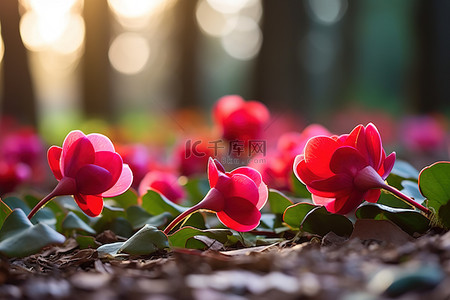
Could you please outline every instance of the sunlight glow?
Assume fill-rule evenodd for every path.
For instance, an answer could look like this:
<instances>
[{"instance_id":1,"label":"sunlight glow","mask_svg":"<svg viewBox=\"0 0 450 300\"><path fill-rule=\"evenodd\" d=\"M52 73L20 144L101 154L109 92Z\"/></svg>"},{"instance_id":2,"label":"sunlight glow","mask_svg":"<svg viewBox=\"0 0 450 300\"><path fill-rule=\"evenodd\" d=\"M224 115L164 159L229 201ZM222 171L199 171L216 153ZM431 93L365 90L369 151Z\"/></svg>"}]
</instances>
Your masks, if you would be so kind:
<instances>
[{"instance_id":1,"label":"sunlight glow","mask_svg":"<svg viewBox=\"0 0 450 300\"><path fill-rule=\"evenodd\" d=\"M77 0L68 0L64 1L50 0L30 0L26 1L22 1L24 6L27 10L22 16L20 22L20 33L25 46L32 51L43 51L48 50L63 54L69 54L75 52L81 48L83 44L85 28L83 19L79 13L72 12L73 7L77 2Z\"/></svg>"},{"instance_id":2,"label":"sunlight glow","mask_svg":"<svg viewBox=\"0 0 450 300\"><path fill-rule=\"evenodd\" d=\"M151 15L155 13L164 6L164 0L108 0L108 4L121 25L127 28L140 28L145 27Z\"/></svg>"},{"instance_id":3,"label":"sunlight glow","mask_svg":"<svg viewBox=\"0 0 450 300\"><path fill-rule=\"evenodd\" d=\"M262 35L259 24L262 14L262 6L260 0L202 0L197 3L196 16L197 22L202 32L210 36L220 39L220 43L227 54L236 59L243 60L248 60L252 59L259 53L262 42Z\"/></svg>"},{"instance_id":4,"label":"sunlight glow","mask_svg":"<svg viewBox=\"0 0 450 300\"><path fill-rule=\"evenodd\" d=\"M208 3L212 8L221 13L226 14L238 13L249 1L247 0L207 0Z\"/></svg>"},{"instance_id":5,"label":"sunlight glow","mask_svg":"<svg viewBox=\"0 0 450 300\"><path fill-rule=\"evenodd\" d=\"M214 37L220 37L225 35L231 32L236 25L236 18L230 18L230 15L223 14L214 9L205 1L201 1L198 6L196 12L196 17L201 30L205 32L205 33Z\"/></svg>"},{"instance_id":6,"label":"sunlight glow","mask_svg":"<svg viewBox=\"0 0 450 300\"><path fill-rule=\"evenodd\" d=\"M134 33L123 33L116 37L111 44L108 55L112 66L119 72L130 75L138 73L145 67L150 55L150 48L145 38L138 34Z\"/></svg>"},{"instance_id":7,"label":"sunlight glow","mask_svg":"<svg viewBox=\"0 0 450 300\"><path fill-rule=\"evenodd\" d=\"M249 60L255 57L259 52L262 42L262 34L260 29L257 23L253 19L246 17L238 17L237 22L236 28L231 33L227 35L222 37L221 41L222 45L228 54L233 57L237 59L244 60Z\"/></svg>"}]
</instances>

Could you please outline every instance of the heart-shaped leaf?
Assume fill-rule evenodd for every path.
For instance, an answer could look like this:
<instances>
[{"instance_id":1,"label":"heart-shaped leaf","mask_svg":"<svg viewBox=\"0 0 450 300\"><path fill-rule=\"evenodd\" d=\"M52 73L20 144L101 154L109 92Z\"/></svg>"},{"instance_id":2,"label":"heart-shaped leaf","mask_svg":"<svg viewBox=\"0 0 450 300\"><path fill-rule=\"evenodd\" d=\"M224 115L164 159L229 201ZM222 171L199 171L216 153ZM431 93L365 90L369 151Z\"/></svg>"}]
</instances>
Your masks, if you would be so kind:
<instances>
[{"instance_id":1,"label":"heart-shaped leaf","mask_svg":"<svg viewBox=\"0 0 450 300\"><path fill-rule=\"evenodd\" d=\"M6 218L12 211L10 207L0 199L0 228L2 227L3 223Z\"/></svg>"},{"instance_id":2,"label":"heart-shaped leaf","mask_svg":"<svg viewBox=\"0 0 450 300\"><path fill-rule=\"evenodd\" d=\"M450 205L448 205L450 201L450 162L438 162L422 170L419 176L419 187L420 191L427 199L428 207L432 208L437 215L440 224L447 228L450 228L450 220L448 217L450 214Z\"/></svg>"},{"instance_id":3,"label":"heart-shaped leaf","mask_svg":"<svg viewBox=\"0 0 450 300\"><path fill-rule=\"evenodd\" d=\"M37 253L44 247L54 244L63 244L66 238L61 234L57 232L47 225L39 222L37 225L33 225L22 210L18 209L14 209L5 220L0 232L0 253L9 257L23 257Z\"/></svg>"},{"instance_id":4,"label":"heart-shaped leaf","mask_svg":"<svg viewBox=\"0 0 450 300\"><path fill-rule=\"evenodd\" d=\"M419 171L416 169L409 163L405 161L400 160L396 160L393 168L390 174L394 174L404 179L413 179L417 180L419 176Z\"/></svg>"},{"instance_id":5,"label":"heart-shaped leaf","mask_svg":"<svg viewBox=\"0 0 450 300\"><path fill-rule=\"evenodd\" d=\"M82 249L92 248L94 249L98 247L98 243L96 242L95 237L91 236L77 235L76 238L76 240L81 250Z\"/></svg>"},{"instance_id":6,"label":"heart-shaped leaf","mask_svg":"<svg viewBox=\"0 0 450 300\"><path fill-rule=\"evenodd\" d=\"M229 235L233 235L231 231L227 229L218 229L200 230L193 227L187 226L178 230L169 236L169 240L172 247L185 248L189 239L201 235L206 236L210 238L218 241L223 244L227 242ZM203 244L201 248L202 249L206 246Z\"/></svg>"},{"instance_id":7,"label":"heart-shaped leaf","mask_svg":"<svg viewBox=\"0 0 450 300\"><path fill-rule=\"evenodd\" d=\"M68 212L64 219L62 223L62 230L65 231L73 231L71 230L83 231L90 234L96 234L96 231L93 229L81 219L74 213L72 212Z\"/></svg>"},{"instance_id":8,"label":"heart-shaped leaf","mask_svg":"<svg viewBox=\"0 0 450 300\"><path fill-rule=\"evenodd\" d=\"M333 214L327 211L325 207L321 206L313 209L307 213L301 224L301 228L303 231L322 236L324 236L331 231L340 236L350 236L353 230L353 225L351 221L346 217L342 215L337 214Z\"/></svg>"},{"instance_id":9,"label":"heart-shaped leaf","mask_svg":"<svg viewBox=\"0 0 450 300\"><path fill-rule=\"evenodd\" d=\"M138 203L138 196L136 192L132 189L130 188L122 194L114 197L105 199L105 201L112 200L120 207L125 209L133 205L137 205Z\"/></svg>"},{"instance_id":10,"label":"heart-shaped leaf","mask_svg":"<svg viewBox=\"0 0 450 300\"><path fill-rule=\"evenodd\" d=\"M152 226L146 224L143 228L142 228L132 236L125 242L119 242L108 244L103 245L98 248L99 257L114 257L122 255L120 254L143 255L148 255L160 250L165 250L163 249L169 248L169 244L167 236L163 232Z\"/></svg>"},{"instance_id":11,"label":"heart-shaped leaf","mask_svg":"<svg viewBox=\"0 0 450 300\"><path fill-rule=\"evenodd\" d=\"M169 248L169 244L167 236L161 231L155 227L147 224L137 232L126 241L119 250L119 252L127 253L133 255L146 255L151 254L159 250Z\"/></svg>"},{"instance_id":12,"label":"heart-shaped leaf","mask_svg":"<svg viewBox=\"0 0 450 300\"><path fill-rule=\"evenodd\" d=\"M142 207L149 213L154 216L159 215L165 212L169 212L174 217L183 212L188 208L177 205L169 200L164 196L157 192L153 190L148 190L146 194L142 198Z\"/></svg>"},{"instance_id":13,"label":"heart-shaped leaf","mask_svg":"<svg viewBox=\"0 0 450 300\"><path fill-rule=\"evenodd\" d=\"M287 207L284 213L283 218L284 222L292 228L297 229L301 226L300 225L307 214L313 209L319 207L313 204L304 202L305 203L298 203Z\"/></svg>"},{"instance_id":14,"label":"heart-shaped leaf","mask_svg":"<svg viewBox=\"0 0 450 300\"><path fill-rule=\"evenodd\" d=\"M157 227L161 226L167 223L168 220L172 218L172 216L168 211L154 217L141 207L132 205L134 206L129 206L126 210L127 218L131 224L134 229L142 228L146 224L148 224Z\"/></svg>"},{"instance_id":15,"label":"heart-shaped leaf","mask_svg":"<svg viewBox=\"0 0 450 300\"><path fill-rule=\"evenodd\" d=\"M289 198L279 191L274 189L270 189L269 191L268 200L270 207L270 211L275 214L283 214L287 207L288 207L294 204L293 203Z\"/></svg>"},{"instance_id":16,"label":"heart-shaped leaf","mask_svg":"<svg viewBox=\"0 0 450 300\"><path fill-rule=\"evenodd\" d=\"M361 219L389 220L394 223L403 230L411 235L412 235L416 232L419 233L423 233L427 231L430 227L430 220L418 211L411 209L406 209L394 208L377 203L364 203L359 206L355 213L356 217L359 219Z\"/></svg>"}]
</instances>

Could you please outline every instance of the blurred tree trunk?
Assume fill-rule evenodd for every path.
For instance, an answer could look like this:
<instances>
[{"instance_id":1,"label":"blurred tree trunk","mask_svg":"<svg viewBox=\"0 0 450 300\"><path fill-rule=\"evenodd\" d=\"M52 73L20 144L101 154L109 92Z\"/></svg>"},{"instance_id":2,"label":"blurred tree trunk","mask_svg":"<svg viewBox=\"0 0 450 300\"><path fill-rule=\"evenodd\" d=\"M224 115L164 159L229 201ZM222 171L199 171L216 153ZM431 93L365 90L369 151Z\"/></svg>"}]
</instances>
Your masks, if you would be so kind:
<instances>
[{"instance_id":1,"label":"blurred tree trunk","mask_svg":"<svg viewBox=\"0 0 450 300\"><path fill-rule=\"evenodd\" d=\"M439 112L446 113L450 112L450 35L450 2L443 0L431 0L429 1L419 2L418 10L417 26L419 33L419 62L416 79L418 90L417 105L418 113L422 113Z\"/></svg>"},{"instance_id":2,"label":"blurred tree trunk","mask_svg":"<svg viewBox=\"0 0 450 300\"><path fill-rule=\"evenodd\" d=\"M304 105L299 105L298 101L304 101L306 97L301 92L307 90L304 88L305 82L299 63L299 50L300 42L306 30L306 26L307 18L303 1L291 0L284 1L262 0L264 14L262 23L263 41L256 68L255 85L255 98L272 106L280 110L287 109L298 109Z\"/></svg>"},{"instance_id":3,"label":"blurred tree trunk","mask_svg":"<svg viewBox=\"0 0 450 300\"><path fill-rule=\"evenodd\" d=\"M175 18L177 26L177 31L175 39L177 44L175 49L178 49L179 57L179 63L178 70L181 93L180 91L178 102L177 104L179 108L195 107L200 104L197 83L197 75L196 71L198 68L196 60L196 54L198 49L199 33L197 27L195 10L197 5L198 0L184 1L177 1L175 9Z\"/></svg>"},{"instance_id":4,"label":"blurred tree trunk","mask_svg":"<svg viewBox=\"0 0 450 300\"><path fill-rule=\"evenodd\" d=\"M106 0L96 0L94 1L84 1L84 17L86 30L85 41L85 48L83 70L83 109L86 117L91 118L100 118L108 120L112 119L114 111L112 100L110 96L110 73L111 69L108 57L108 53L110 41L110 11Z\"/></svg>"},{"instance_id":5,"label":"blurred tree trunk","mask_svg":"<svg viewBox=\"0 0 450 300\"><path fill-rule=\"evenodd\" d=\"M0 12L1 32L3 39L5 48L3 60L3 94L1 106L1 112L3 116L11 116L21 123L35 126L37 123L36 106L32 82L28 61L27 52L20 37L19 26L20 17L18 4L18 0L0 0Z\"/></svg>"}]
</instances>

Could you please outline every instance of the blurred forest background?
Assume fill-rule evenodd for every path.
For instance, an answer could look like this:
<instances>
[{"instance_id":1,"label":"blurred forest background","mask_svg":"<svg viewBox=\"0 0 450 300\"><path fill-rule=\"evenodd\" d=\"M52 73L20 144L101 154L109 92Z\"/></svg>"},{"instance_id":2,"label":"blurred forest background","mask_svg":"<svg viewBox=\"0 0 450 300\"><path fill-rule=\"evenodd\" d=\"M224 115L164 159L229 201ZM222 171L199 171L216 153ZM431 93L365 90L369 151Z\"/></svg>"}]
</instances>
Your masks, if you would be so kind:
<instances>
[{"instance_id":1,"label":"blurred forest background","mask_svg":"<svg viewBox=\"0 0 450 300\"><path fill-rule=\"evenodd\" d=\"M195 122L197 116L207 116L216 99L227 94L239 94L248 99L263 101L275 115L287 111L304 124L320 121L336 133L353 128L352 117L358 122L365 118L372 120L393 120L410 115L432 115L441 120L447 120L450 111L450 2L445 0L382 0L281 0L91 0L0 0L0 11L1 115L13 117L23 124L34 125L49 142L60 144L67 131L82 123L88 123L97 130L108 124L121 124L137 131L161 130L160 117L165 116L174 123L185 122L179 111L186 112L188 123ZM349 123L339 129L339 120Z\"/></svg>"}]
</instances>

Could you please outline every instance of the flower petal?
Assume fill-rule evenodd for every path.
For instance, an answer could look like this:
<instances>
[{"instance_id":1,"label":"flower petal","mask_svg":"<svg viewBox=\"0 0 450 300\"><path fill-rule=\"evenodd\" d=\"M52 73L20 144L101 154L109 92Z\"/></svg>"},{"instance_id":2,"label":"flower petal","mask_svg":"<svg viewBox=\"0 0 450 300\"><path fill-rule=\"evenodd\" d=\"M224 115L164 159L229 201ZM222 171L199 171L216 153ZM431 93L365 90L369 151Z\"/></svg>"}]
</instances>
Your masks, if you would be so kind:
<instances>
[{"instance_id":1,"label":"flower petal","mask_svg":"<svg viewBox=\"0 0 450 300\"><path fill-rule=\"evenodd\" d=\"M382 147L382 143L380 135L376 127L371 123L370 123L366 126L365 135L367 149L369 156L373 162L372 166L373 166L375 170L377 170L381 167L382 161L382 154L383 150Z\"/></svg>"},{"instance_id":2,"label":"flower petal","mask_svg":"<svg viewBox=\"0 0 450 300\"><path fill-rule=\"evenodd\" d=\"M60 163L62 151L62 148L57 146L53 146L51 147L50 147L47 153L47 157L50 168L54 175L57 180L61 180L63 176L63 175L60 168Z\"/></svg>"},{"instance_id":3,"label":"flower petal","mask_svg":"<svg viewBox=\"0 0 450 300\"><path fill-rule=\"evenodd\" d=\"M95 153L95 160L94 164L95 164L103 168L104 168L110 172L112 177L111 181L114 183L118 180L121 174L123 166L123 162L121 157L118 153L106 151L100 151Z\"/></svg>"},{"instance_id":4,"label":"flower petal","mask_svg":"<svg viewBox=\"0 0 450 300\"><path fill-rule=\"evenodd\" d=\"M317 136L310 139L307 143L305 147L304 154L305 161L308 167L308 169L318 176L323 177L329 177L334 175L329 166L330 160L334 152L339 146L338 142L329 137L323 136Z\"/></svg>"},{"instance_id":5,"label":"flower petal","mask_svg":"<svg viewBox=\"0 0 450 300\"><path fill-rule=\"evenodd\" d=\"M303 155L298 155L295 159L293 164L294 168L294 173L301 182L306 185L310 182L313 181L322 179L322 177L320 177L315 174L311 171L309 169L304 159L304 155L302 154Z\"/></svg>"},{"instance_id":6,"label":"flower petal","mask_svg":"<svg viewBox=\"0 0 450 300\"><path fill-rule=\"evenodd\" d=\"M115 152L115 149L113 144L109 138L104 135L97 133L91 133L93 134L89 134L86 136L92 144L96 152L100 151L104 151Z\"/></svg>"},{"instance_id":7,"label":"flower petal","mask_svg":"<svg viewBox=\"0 0 450 300\"><path fill-rule=\"evenodd\" d=\"M344 146L337 149L333 154L330 161L330 167L331 171L337 174L344 173L353 176L360 170L367 166L368 164L367 160L362 156L358 150L352 147L348 146Z\"/></svg>"},{"instance_id":8,"label":"flower petal","mask_svg":"<svg viewBox=\"0 0 450 300\"><path fill-rule=\"evenodd\" d=\"M89 216L94 217L98 216L102 211L103 207L103 198L100 196L91 195L75 194L74 197L75 200L80 209Z\"/></svg>"},{"instance_id":9,"label":"flower petal","mask_svg":"<svg viewBox=\"0 0 450 300\"><path fill-rule=\"evenodd\" d=\"M258 226L260 221L261 215L260 211L251 203L245 199L237 197L233 197L228 199L225 203L226 206L224 210L217 212L217 216L222 223L226 226L234 230L243 232L252 230Z\"/></svg>"},{"instance_id":10,"label":"flower petal","mask_svg":"<svg viewBox=\"0 0 450 300\"><path fill-rule=\"evenodd\" d=\"M264 206L267 201L268 197L268 189L266 184L262 181L262 177L260 173L256 170L252 168L246 167L239 167L229 173L232 175L237 174L241 174L245 175L255 182L256 186L258 187L259 195L259 200L256 206L259 210L260 209Z\"/></svg>"},{"instance_id":11,"label":"flower petal","mask_svg":"<svg viewBox=\"0 0 450 300\"><path fill-rule=\"evenodd\" d=\"M95 154L94 149L91 143L85 136L79 138L68 146L68 148L63 147L62 154L62 161L61 168L63 171L64 176L75 177L75 176L80 168L85 165L94 163L95 159Z\"/></svg>"},{"instance_id":12,"label":"flower petal","mask_svg":"<svg viewBox=\"0 0 450 300\"><path fill-rule=\"evenodd\" d=\"M113 185L112 176L110 172L104 168L93 164L88 164L81 167L77 173L75 178L78 192L82 194L89 195L95 195L100 194L111 188Z\"/></svg>"},{"instance_id":13,"label":"flower petal","mask_svg":"<svg viewBox=\"0 0 450 300\"><path fill-rule=\"evenodd\" d=\"M323 197L338 197L343 195L348 194L352 191L354 187L353 182L353 178L346 174L340 174L321 180L312 181L307 185L307 189L313 194Z\"/></svg>"},{"instance_id":14,"label":"flower petal","mask_svg":"<svg viewBox=\"0 0 450 300\"><path fill-rule=\"evenodd\" d=\"M363 192L355 191L350 194L344 197L339 197L333 202L333 206L329 211L333 213L342 214L346 214L350 212L356 208L359 204L361 204L364 199L364 197L365 193ZM328 206L327 209L328 211Z\"/></svg>"},{"instance_id":15,"label":"flower petal","mask_svg":"<svg viewBox=\"0 0 450 300\"><path fill-rule=\"evenodd\" d=\"M215 187L215 186L217 183L219 175L219 172L215 163L213 159L210 157L208 161L208 177L209 183L211 188Z\"/></svg>"},{"instance_id":16,"label":"flower petal","mask_svg":"<svg viewBox=\"0 0 450 300\"><path fill-rule=\"evenodd\" d=\"M384 171L382 175L383 180L385 180L389 175L392 170L393 166L394 166L396 157L396 153L394 152L393 152L388 156L385 158L383 165L383 171Z\"/></svg>"},{"instance_id":17,"label":"flower petal","mask_svg":"<svg viewBox=\"0 0 450 300\"><path fill-rule=\"evenodd\" d=\"M246 111L250 113L254 116L258 118L258 120L262 123L269 121L270 117L270 113L266 106L262 103L257 101L247 101L244 106Z\"/></svg>"},{"instance_id":18,"label":"flower petal","mask_svg":"<svg viewBox=\"0 0 450 300\"><path fill-rule=\"evenodd\" d=\"M259 202L259 189L254 182L254 181L245 175L241 174L235 174L231 176L231 179L228 191L222 191L226 197L226 198L231 197L238 197L246 199L252 203L256 206Z\"/></svg>"},{"instance_id":19,"label":"flower petal","mask_svg":"<svg viewBox=\"0 0 450 300\"><path fill-rule=\"evenodd\" d=\"M381 194L381 189L372 189L368 191L367 192L364 197L364 198L367 202L376 203L378 200Z\"/></svg>"},{"instance_id":20,"label":"flower petal","mask_svg":"<svg viewBox=\"0 0 450 300\"><path fill-rule=\"evenodd\" d=\"M215 119L218 123L222 125L225 118L229 116L232 112L242 107L245 102L243 98L241 96L235 95L228 95L219 99L213 109L213 114Z\"/></svg>"},{"instance_id":21,"label":"flower petal","mask_svg":"<svg viewBox=\"0 0 450 300\"><path fill-rule=\"evenodd\" d=\"M103 193L102 194L103 197L113 197L119 195L123 193L130 188L131 185L133 180L133 176L132 172L130 168L127 164L123 164L122 172L119 178L112 188Z\"/></svg>"}]
</instances>

